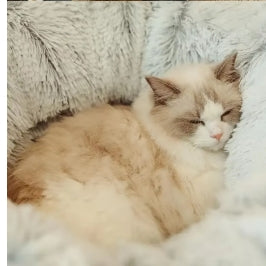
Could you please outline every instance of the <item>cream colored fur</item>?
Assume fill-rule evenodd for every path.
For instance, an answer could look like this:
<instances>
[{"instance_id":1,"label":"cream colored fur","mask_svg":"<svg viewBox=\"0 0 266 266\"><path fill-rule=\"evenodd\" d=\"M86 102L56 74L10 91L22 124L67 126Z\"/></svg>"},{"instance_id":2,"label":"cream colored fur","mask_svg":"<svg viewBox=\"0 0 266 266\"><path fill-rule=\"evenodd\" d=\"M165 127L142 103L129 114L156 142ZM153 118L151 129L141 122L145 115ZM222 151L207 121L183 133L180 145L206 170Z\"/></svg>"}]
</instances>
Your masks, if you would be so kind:
<instances>
[{"instance_id":1,"label":"cream colored fur","mask_svg":"<svg viewBox=\"0 0 266 266\"><path fill-rule=\"evenodd\" d=\"M154 243L176 233L202 217L210 207L215 206L215 198L223 183L223 171L225 155L221 150L217 151L198 147L190 140L196 137L175 138L168 134L167 130L151 116L154 107L153 92L150 88L141 93L132 108L108 105L92 108L54 124L47 130L46 134L27 150L9 178L9 196L16 202L30 201L41 210L63 221L66 227L75 232L78 236L109 247L125 241L139 241L147 243ZM36 196L29 193L29 187L38 189L40 195ZM219 117L222 111L219 103L213 103ZM174 100L165 107L170 113L173 109ZM207 79L214 78L213 71L208 70L212 76L207 75ZM190 106L188 102L183 102L183 106ZM209 137L207 128L203 133ZM197 70L201 71L203 66L199 65ZM177 105L175 109L182 108L181 104ZM202 114L206 116L206 108ZM195 108L192 103L190 108ZM206 77L202 77L207 82Z\"/></svg>"}]
</instances>

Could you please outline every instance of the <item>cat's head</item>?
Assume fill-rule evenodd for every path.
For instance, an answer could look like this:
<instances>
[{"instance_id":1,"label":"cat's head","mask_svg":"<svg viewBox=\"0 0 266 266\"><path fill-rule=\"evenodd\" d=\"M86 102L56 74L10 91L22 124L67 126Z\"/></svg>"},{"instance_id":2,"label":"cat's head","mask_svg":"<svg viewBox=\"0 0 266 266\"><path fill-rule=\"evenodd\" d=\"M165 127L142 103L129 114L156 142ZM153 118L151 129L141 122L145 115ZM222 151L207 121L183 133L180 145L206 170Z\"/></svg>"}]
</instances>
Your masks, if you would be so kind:
<instances>
[{"instance_id":1,"label":"cat's head","mask_svg":"<svg viewBox=\"0 0 266 266\"><path fill-rule=\"evenodd\" d=\"M236 54L227 57L222 63L216 64L196 64L183 66L173 69L161 78L150 76L145 78L152 89L154 105L151 111L151 114L156 123L160 125L167 133L173 137L186 139L198 147L215 151L223 148L226 142L230 137L234 127L240 118L241 96L239 89L239 82L240 76L235 67Z\"/></svg>"}]
</instances>

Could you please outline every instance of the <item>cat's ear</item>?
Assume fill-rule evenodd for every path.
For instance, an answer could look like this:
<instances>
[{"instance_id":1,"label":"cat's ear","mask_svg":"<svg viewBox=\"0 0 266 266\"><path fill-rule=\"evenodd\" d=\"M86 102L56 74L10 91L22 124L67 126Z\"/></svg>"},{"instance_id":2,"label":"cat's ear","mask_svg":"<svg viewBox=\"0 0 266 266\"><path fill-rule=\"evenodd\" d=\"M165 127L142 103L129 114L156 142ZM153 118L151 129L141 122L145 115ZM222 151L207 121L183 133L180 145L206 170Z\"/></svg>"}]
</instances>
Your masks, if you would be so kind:
<instances>
[{"instance_id":1,"label":"cat's ear","mask_svg":"<svg viewBox=\"0 0 266 266\"><path fill-rule=\"evenodd\" d=\"M180 91L175 84L174 84L169 81L152 76L149 76L145 77L146 80L152 89L154 93L154 95L155 103L165 105L168 100L176 98L180 92Z\"/></svg>"},{"instance_id":2,"label":"cat's ear","mask_svg":"<svg viewBox=\"0 0 266 266\"><path fill-rule=\"evenodd\" d=\"M235 67L235 63L237 55L237 53L233 53L225 58L224 61L216 66L214 71L216 79L226 82L233 83L239 81L240 77L239 73L238 72Z\"/></svg>"}]
</instances>

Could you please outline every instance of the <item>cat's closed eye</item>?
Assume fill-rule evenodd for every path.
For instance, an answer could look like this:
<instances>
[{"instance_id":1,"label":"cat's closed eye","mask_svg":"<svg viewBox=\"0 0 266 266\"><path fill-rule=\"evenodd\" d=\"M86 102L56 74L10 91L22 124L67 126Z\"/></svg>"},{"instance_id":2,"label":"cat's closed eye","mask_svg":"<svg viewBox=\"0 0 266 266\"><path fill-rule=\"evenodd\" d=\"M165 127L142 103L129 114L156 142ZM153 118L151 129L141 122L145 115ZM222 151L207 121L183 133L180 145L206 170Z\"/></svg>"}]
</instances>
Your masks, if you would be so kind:
<instances>
[{"instance_id":1,"label":"cat's closed eye","mask_svg":"<svg viewBox=\"0 0 266 266\"><path fill-rule=\"evenodd\" d=\"M189 122L193 124L200 124L205 125L204 121L198 120L190 120Z\"/></svg>"},{"instance_id":2,"label":"cat's closed eye","mask_svg":"<svg viewBox=\"0 0 266 266\"><path fill-rule=\"evenodd\" d=\"M223 118L226 116L231 113L232 109L230 109L226 111L221 115L221 119L223 122Z\"/></svg>"}]
</instances>

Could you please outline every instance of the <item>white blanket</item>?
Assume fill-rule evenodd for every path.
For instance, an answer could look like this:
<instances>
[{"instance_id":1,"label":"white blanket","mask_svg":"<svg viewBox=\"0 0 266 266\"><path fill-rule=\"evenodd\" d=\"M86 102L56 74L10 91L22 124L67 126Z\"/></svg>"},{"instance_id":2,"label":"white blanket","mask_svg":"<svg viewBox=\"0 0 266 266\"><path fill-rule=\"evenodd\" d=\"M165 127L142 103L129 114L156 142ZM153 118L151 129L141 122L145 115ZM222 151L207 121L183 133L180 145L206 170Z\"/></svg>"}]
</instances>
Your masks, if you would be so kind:
<instances>
[{"instance_id":1,"label":"white blanket","mask_svg":"<svg viewBox=\"0 0 266 266\"><path fill-rule=\"evenodd\" d=\"M218 61L233 50L237 50L239 54L237 62L243 78L241 86L243 97L242 119L235 131L233 138L227 146L229 154L226 164L226 176L227 190L220 195L221 208L211 211L203 221L190 227L190 228L155 247L132 244L125 245L112 256L71 238L65 231L57 229L58 225L45 219L29 207L25 206L17 207L9 205L8 222L8 265L101 265L162 266L175 265L190 266L194 265L215 266L221 265L232 266L261 266L266 264L266 123L266 20L265 12L266 3L260 2L215 2L210 3L202 2L155 2L153 6L153 11L147 26L147 35L143 65L143 74L160 74L172 66L184 62L193 62L203 60Z\"/></svg>"}]
</instances>

